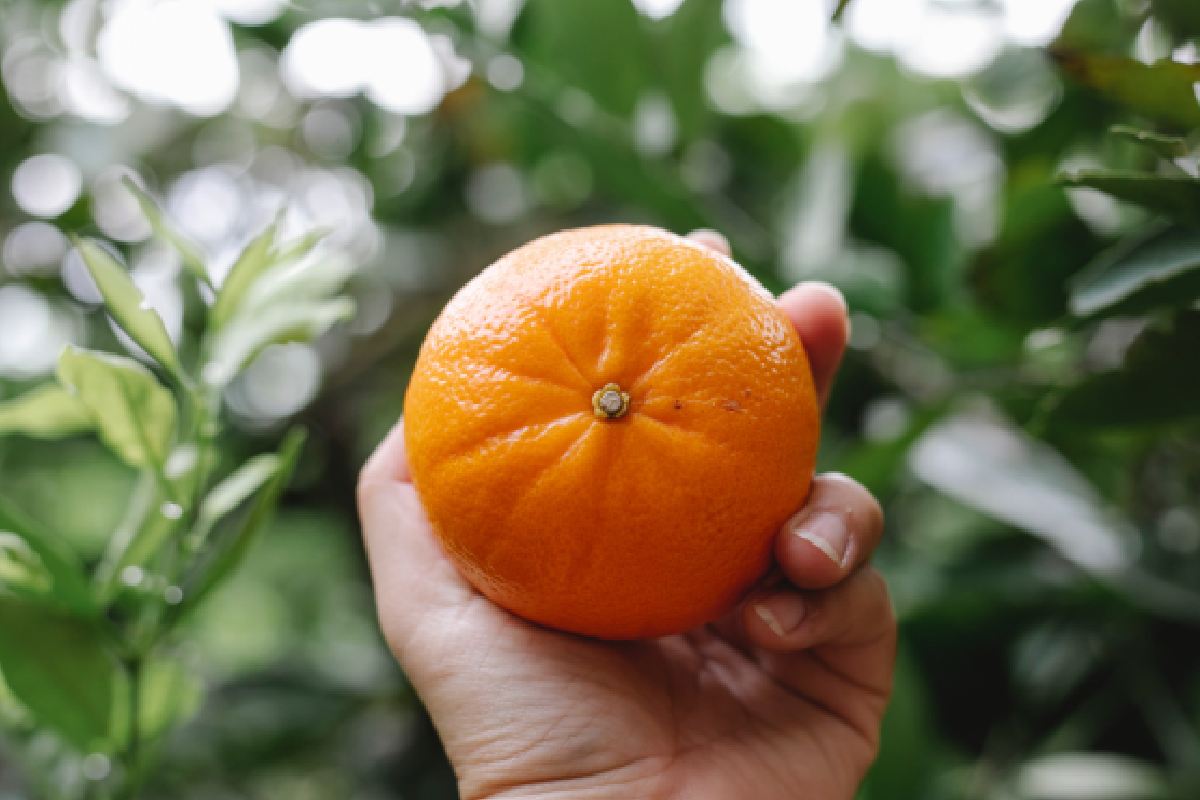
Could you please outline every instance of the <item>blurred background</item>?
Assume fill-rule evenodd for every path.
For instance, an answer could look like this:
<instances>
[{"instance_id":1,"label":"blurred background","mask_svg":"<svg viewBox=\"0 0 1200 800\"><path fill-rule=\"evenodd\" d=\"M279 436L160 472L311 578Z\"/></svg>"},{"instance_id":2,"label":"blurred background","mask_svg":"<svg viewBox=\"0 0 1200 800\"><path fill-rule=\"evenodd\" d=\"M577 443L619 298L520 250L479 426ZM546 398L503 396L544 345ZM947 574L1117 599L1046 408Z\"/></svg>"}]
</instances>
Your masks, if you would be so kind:
<instances>
[{"instance_id":1,"label":"blurred background","mask_svg":"<svg viewBox=\"0 0 1200 800\"><path fill-rule=\"evenodd\" d=\"M821 466L848 472L880 494L890 533L878 559L892 585L903 634L896 686L880 759L861 797L1122 800L1200 797L1200 435L1196 422L1197 351L1168 342L1152 354L1163 367L1118 390L1089 379L1126 370L1131 345L1153 334L1157 312L1072 316L1072 278L1121 237L1153 223L1148 213L1089 189L1062 187L1057 173L1096 165L1145 166L1148 155L1107 128L1132 116L1120 103L1070 79L1059 67L1074 47L1146 64L1171 57L1199 82L1191 3L1102 0L851 0L838 22L824 0L429 0L417 4L376 0L0 0L0 400L46 379L65 343L112 348L115 338L68 233L92 234L117 244L144 294L177 337L183 317L178 257L158 243L120 177L136 174L221 270L282 205L294 230L322 224L361 267L351 283L358 314L315 343L272 346L225 393L234 457L271 447L290 417L306 423L311 439L278 516L235 577L188 623L177 649L203 680L194 715L163 742L148 798L454 798L453 781L430 724L377 635L352 498L357 470L400 412L408 372L428 323L462 282L516 244L559 228L617 220L724 231L740 260L774 290L814 277L840 286L853 308L853 344L827 412ZM0 492L94 561L121 518L136 476L89 437L53 441L0 437ZM17 718L0 740L0 799L46 797L30 780L54 750ZM1167 123L1200 128L1186 90Z\"/></svg>"}]
</instances>

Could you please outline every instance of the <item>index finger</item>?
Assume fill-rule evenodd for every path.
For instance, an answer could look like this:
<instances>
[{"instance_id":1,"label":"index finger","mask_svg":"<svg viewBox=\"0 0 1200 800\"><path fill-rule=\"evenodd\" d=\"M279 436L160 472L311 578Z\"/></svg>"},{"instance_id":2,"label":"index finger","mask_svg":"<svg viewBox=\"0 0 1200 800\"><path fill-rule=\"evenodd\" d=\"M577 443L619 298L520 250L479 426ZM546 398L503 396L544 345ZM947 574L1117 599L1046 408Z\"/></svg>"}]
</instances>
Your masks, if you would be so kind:
<instances>
[{"instance_id":1,"label":"index finger","mask_svg":"<svg viewBox=\"0 0 1200 800\"><path fill-rule=\"evenodd\" d=\"M777 302L783 312L789 317L805 348L819 399L823 407L828 398L832 383L848 342L850 328L847 304L841 292L830 284L818 280L799 284L781 295ZM731 256L731 248L727 239L718 232L706 228L688 233L688 238L726 256Z\"/></svg>"},{"instance_id":2,"label":"index finger","mask_svg":"<svg viewBox=\"0 0 1200 800\"><path fill-rule=\"evenodd\" d=\"M404 434L404 420L401 416L385 438L376 448L363 467L359 475L358 484L360 495L371 488L392 482L408 482L411 478L406 453Z\"/></svg>"},{"instance_id":3,"label":"index finger","mask_svg":"<svg viewBox=\"0 0 1200 800\"><path fill-rule=\"evenodd\" d=\"M826 403L838 368L846 348L850 330L846 301L838 289L825 282L814 281L801 283L781 295L777 302L782 311L788 316L800 337L807 353L815 386L822 406Z\"/></svg>"}]
</instances>

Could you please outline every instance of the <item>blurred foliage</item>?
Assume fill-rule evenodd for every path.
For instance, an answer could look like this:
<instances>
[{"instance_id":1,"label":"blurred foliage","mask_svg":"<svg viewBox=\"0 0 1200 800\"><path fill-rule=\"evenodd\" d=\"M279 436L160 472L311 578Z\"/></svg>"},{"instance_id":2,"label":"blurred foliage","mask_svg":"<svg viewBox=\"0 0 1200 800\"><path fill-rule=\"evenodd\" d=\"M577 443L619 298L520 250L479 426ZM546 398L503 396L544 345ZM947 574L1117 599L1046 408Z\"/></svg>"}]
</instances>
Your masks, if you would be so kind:
<instances>
[{"instance_id":1,"label":"blurred foliage","mask_svg":"<svg viewBox=\"0 0 1200 800\"><path fill-rule=\"evenodd\" d=\"M355 519L352 488L359 464L401 412L406 375L428 322L459 285L509 247L556 228L620 219L726 231L740 260L774 290L808 278L841 286L853 310L853 342L827 412L821 465L864 480L887 506L890 532L877 560L893 584L903 647L880 757L861 798L1188 799L1200 796L1200 311L1199 19L1190 0L1078 0L1054 41L1003 40L986 62L948 70L929 60L954 37L918 48L881 44L869 0L836 3L844 28L784 30L797 43L782 62L770 60L770 25L750 25L752 1L685 0L680 6L618 0L434 3L331 2L219 4L238 83L224 101L170 94L146 65L171 66L171 47L147 47L143 87L120 81L116 2L0 2L5 93L0 93L0 172L13 190L0 200L0 723L0 797L98 797L123 776L131 727L138 728L144 797L184 798L453 797L453 781L431 726L377 637ZM382 29L321 25L334 16L367 21L387 16L409 47L381 83L349 76L350 50L332 56L310 42ZM212 446L208 481L181 486L167 469L173 449L202 440ZM310 431L289 484L281 480L297 443L279 444L292 417ZM127 642L153 636L131 691ZM163 599L168 585L205 600L187 615ZM956 3L957 13L986 15L1013 3ZM189 582L157 583L181 562L195 566ZM313 78L305 47L332 71ZM176 502L188 529L157 512ZM357 313L335 298L345 280ZM220 429L193 425L204 407ZM296 259L309 246L337 258ZM212 387L203 403L187 387Z\"/></svg>"}]
</instances>

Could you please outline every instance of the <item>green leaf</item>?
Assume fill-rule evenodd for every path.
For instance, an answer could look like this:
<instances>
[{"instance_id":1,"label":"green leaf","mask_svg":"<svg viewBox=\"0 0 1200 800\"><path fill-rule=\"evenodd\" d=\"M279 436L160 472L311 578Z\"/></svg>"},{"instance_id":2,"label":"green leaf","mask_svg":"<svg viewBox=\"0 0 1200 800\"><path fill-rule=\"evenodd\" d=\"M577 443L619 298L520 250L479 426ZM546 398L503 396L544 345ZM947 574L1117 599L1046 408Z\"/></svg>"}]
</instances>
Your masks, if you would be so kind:
<instances>
[{"instance_id":1,"label":"green leaf","mask_svg":"<svg viewBox=\"0 0 1200 800\"><path fill-rule=\"evenodd\" d=\"M143 663L139 678L139 733L143 740L152 740L188 718L198 709L203 689L197 678L176 659L157 657ZM126 741L129 730L129 681L123 681L119 684L111 737L117 741Z\"/></svg>"},{"instance_id":2,"label":"green leaf","mask_svg":"<svg viewBox=\"0 0 1200 800\"><path fill-rule=\"evenodd\" d=\"M1097 53L1123 54L1127 51L1130 41L1136 32L1135 22L1118 7L1116 0L1079 0L1075 5L1051 49L1066 49Z\"/></svg>"},{"instance_id":3,"label":"green leaf","mask_svg":"<svg viewBox=\"0 0 1200 800\"><path fill-rule=\"evenodd\" d=\"M1200 181L1184 175L1162 175L1129 171L1103 170L1084 170L1079 172L1062 176L1061 182L1068 187L1096 189L1123 201L1133 203L1153 212L1164 214L1184 224L1195 224L1200 221Z\"/></svg>"},{"instance_id":4,"label":"green leaf","mask_svg":"<svg viewBox=\"0 0 1200 800\"><path fill-rule=\"evenodd\" d=\"M126 176L123 180L124 185L136 199L143 213L155 234L179 253L185 268L197 279L207 285L211 285L206 263L206 259L198 245L193 242L174 227L156 201L130 178Z\"/></svg>"},{"instance_id":5,"label":"green leaf","mask_svg":"<svg viewBox=\"0 0 1200 800\"><path fill-rule=\"evenodd\" d=\"M219 333L212 348L212 354L203 370L204 381L211 386L217 387L226 385L268 345L297 341L310 341L326 331L335 324L353 315L354 305L352 301L342 298L321 302L302 302L268 307L250 316L239 315L238 319Z\"/></svg>"},{"instance_id":6,"label":"green leaf","mask_svg":"<svg viewBox=\"0 0 1200 800\"><path fill-rule=\"evenodd\" d=\"M1132 553L1128 524L1113 515L1095 488L1057 451L991 413L964 412L941 421L925 432L910 452L909 464L915 476L944 494L985 515L1036 535L1085 572L1101 577L1115 576L1130 566Z\"/></svg>"},{"instance_id":7,"label":"green leaf","mask_svg":"<svg viewBox=\"0 0 1200 800\"><path fill-rule=\"evenodd\" d=\"M227 323L233 317L247 292L256 280L276 263L271 257L281 220L278 216L273 222L248 244L234 263L219 290L210 312L210 317L214 327L219 328Z\"/></svg>"},{"instance_id":8,"label":"green leaf","mask_svg":"<svg viewBox=\"0 0 1200 800\"><path fill-rule=\"evenodd\" d=\"M210 592L222 583L241 563L275 511L278 499L293 474L306 434L300 429L293 429L286 436L279 451L276 467L269 480L258 494L249 513L238 529L220 542L212 556L191 576L184 589L184 602L179 608L180 615L198 606ZM226 504L235 492L231 490L222 505Z\"/></svg>"},{"instance_id":9,"label":"green leaf","mask_svg":"<svg viewBox=\"0 0 1200 800\"><path fill-rule=\"evenodd\" d=\"M1051 401L1046 423L1058 427L1131 428L1157 428L1200 417L1200 372L1180 363L1200 351L1200 312L1190 311L1179 315L1168 324L1147 329L1131 345L1121 368L1089 376Z\"/></svg>"},{"instance_id":10,"label":"green leaf","mask_svg":"<svg viewBox=\"0 0 1200 800\"><path fill-rule=\"evenodd\" d=\"M115 688L120 679L119 665L107 648L103 637L94 626L39 606L0 596L0 670L10 691L40 724L52 729L82 752L102 751L111 748L110 723L113 717Z\"/></svg>"},{"instance_id":11,"label":"green leaf","mask_svg":"<svg viewBox=\"0 0 1200 800\"><path fill-rule=\"evenodd\" d=\"M156 361L175 376L182 377L183 373L174 347L161 318L155 311L147 306L143 296L126 271L105 249L91 239L77 240L76 245L105 302L107 311L131 339Z\"/></svg>"},{"instance_id":12,"label":"green leaf","mask_svg":"<svg viewBox=\"0 0 1200 800\"><path fill-rule=\"evenodd\" d=\"M652 47L659 55L656 65L660 78L670 97L677 121L681 140L692 140L711 133L711 121L714 115L705 86L705 68L711 55L730 40L730 35L722 17L721 5L707 0L687 0L666 20L651 31L656 37Z\"/></svg>"},{"instance_id":13,"label":"green leaf","mask_svg":"<svg viewBox=\"0 0 1200 800\"><path fill-rule=\"evenodd\" d=\"M121 588L121 574L126 567L133 566L145 567L160 551L163 546L177 530L180 521L173 515L168 516L163 510L169 502L163 491L161 481L149 473L144 473L128 502L128 514L111 537L103 559L94 572L98 603L102 605L109 603ZM177 486L179 497L189 497L188 491Z\"/></svg>"},{"instance_id":14,"label":"green leaf","mask_svg":"<svg viewBox=\"0 0 1200 800\"><path fill-rule=\"evenodd\" d=\"M165 732L171 727L191 717L199 707L202 691L199 681L177 661L159 658L149 662L144 668L141 678L140 717L142 734L150 739Z\"/></svg>"},{"instance_id":15,"label":"green leaf","mask_svg":"<svg viewBox=\"0 0 1200 800\"><path fill-rule=\"evenodd\" d=\"M48 532L4 498L0 496L0 531L12 534L20 538L38 558L50 580L49 597L71 612L86 616L94 613L94 603L82 563L64 540Z\"/></svg>"},{"instance_id":16,"label":"green leaf","mask_svg":"<svg viewBox=\"0 0 1200 800\"><path fill-rule=\"evenodd\" d=\"M256 492L278 472L280 460L277 454L262 454L249 460L213 488L201 503L195 527L189 535L188 546L195 551L201 549L214 526Z\"/></svg>"},{"instance_id":17,"label":"green leaf","mask_svg":"<svg viewBox=\"0 0 1200 800\"><path fill-rule=\"evenodd\" d=\"M1169 227L1153 229L1123 242L1103 253L1071 282L1069 304L1072 313L1081 318L1100 314L1132 314L1162 305L1171 306L1188 305L1200 296L1200 229Z\"/></svg>"},{"instance_id":18,"label":"green leaf","mask_svg":"<svg viewBox=\"0 0 1200 800\"><path fill-rule=\"evenodd\" d=\"M1127 57L1095 54L1057 46L1049 51L1061 68L1079 82L1097 91L1130 110L1161 122L1191 128L1200 127L1200 107L1194 87L1200 80L1200 64L1188 64L1167 60L1146 64Z\"/></svg>"},{"instance_id":19,"label":"green leaf","mask_svg":"<svg viewBox=\"0 0 1200 800\"><path fill-rule=\"evenodd\" d=\"M59 358L58 375L63 385L75 394L91 413L100 437L123 461L134 467L153 467L160 472L167 456L176 425L176 406L172 396L145 367L130 359L68 346Z\"/></svg>"},{"instance_id":20,"label":"green leaf","mask_svg":"<svg viewBox=\"0 0 1200 800\"><path fill-rule=\"evenodd\" d=\"M24 539L16 534L0 530L0 591L7 591L35 601L40 601L52 595L52 581L42 561Z\"/></svg>"},{"instance_id":21,"label":"green leaf","mask_svg":"<svg viewBox=\"0 0 1200 800\"><path fill-rule=\"evenodd\" d=\"M630 117L651 71L646 63L647 45L639 15L631 3L608 0L575 0L567 4L556 0L527 0L514 29L514 37L522 47L523 54L557 81L582 92L602 109L623 118ZM622 54L620 58L614 58L614 42Z\"/></svg>"},{"instance_id":22,"label":"green leaf","mask_svg":"<svg viewBox=\"0 0 1200 800\"><path fill-rule=\"evenodd\" d=\"M0 435L17 434L43 439L54 439L68 437L93 428L91 415L86 407L74 396L57 384L46 384L0 404Z\"/></svg>"},{"instance_id":23,"label":"green leaf","mask_svg":"<svg viewBox=\"0 0 1200 800\"><path fill-rule=\"evenodd\" d=\"M1171 161L1189 155L1191 148L1186 139L1118 124L1109 131L1115 136L1135 143L1145 147L1164 159Z\"/></svg>"},{"instance_id":24,"label":"green leaf","mask_svg":"<svg viewBox=\"0 0 1200 800\"><path fill-rule=\"evenodd\" d=\"M200 519L211 525L230 513L253 494L278 472L281 458L275 454L264 454L252 458L214 487L202 501L199 511Z\"/></svg>"},{"instance_id":25,"label":"green leaf","mask_svg":"<svg viewBox=\"0 0 1200 800\"><path fill-rule=\"evenodd\" d=\"M833 21L840 21L850 4L852 0L838 0L837 4L834 10L832 17Z\"/></svg>"}]
</instances>

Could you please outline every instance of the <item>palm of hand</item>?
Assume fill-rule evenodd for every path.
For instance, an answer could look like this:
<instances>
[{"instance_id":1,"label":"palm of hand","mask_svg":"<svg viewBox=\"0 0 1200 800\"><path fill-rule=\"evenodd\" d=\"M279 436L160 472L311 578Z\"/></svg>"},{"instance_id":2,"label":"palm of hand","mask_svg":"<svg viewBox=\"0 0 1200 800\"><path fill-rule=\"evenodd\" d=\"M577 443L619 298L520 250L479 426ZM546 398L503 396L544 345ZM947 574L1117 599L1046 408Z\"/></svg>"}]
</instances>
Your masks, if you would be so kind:
<instances>
[{"instance_id":1,"label":"palm of hand","mask_svg":"<svg viewBox=\"0 0 1200 800\"><path fill-rule=\"evenodd\" d=\"M869 677L842 672L847 653L823 647L783 656L749 646L732 619L683 635L645 642L602 643L543 630L515 618L465 587L462 601L433 645L439 667L423 694L435 721L458 706L472 708L476 725L440 727L447 751L463 779L463 798L503 797L505 791L573 797L677 797L850 798L875 753L877 723L886 703L887 685L871 685ZM870 647L889 647L883 636Z\"/></svg>"}]
</instances>

